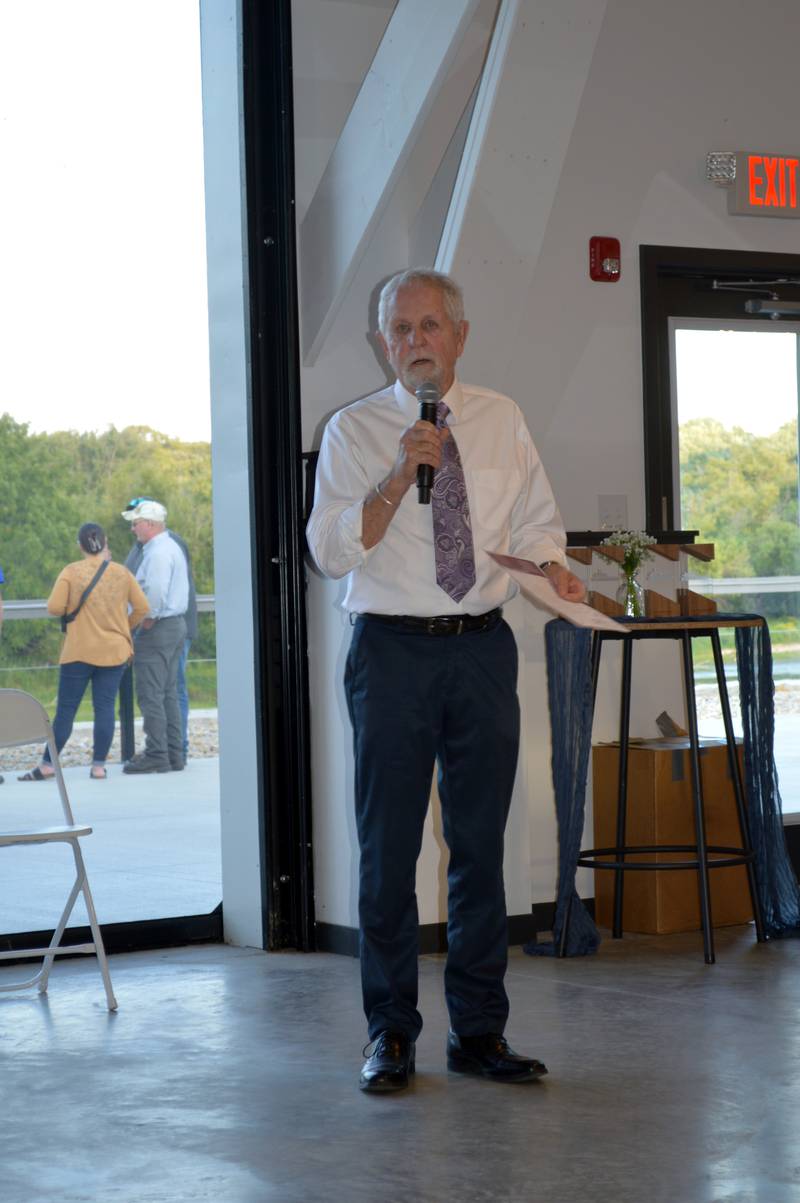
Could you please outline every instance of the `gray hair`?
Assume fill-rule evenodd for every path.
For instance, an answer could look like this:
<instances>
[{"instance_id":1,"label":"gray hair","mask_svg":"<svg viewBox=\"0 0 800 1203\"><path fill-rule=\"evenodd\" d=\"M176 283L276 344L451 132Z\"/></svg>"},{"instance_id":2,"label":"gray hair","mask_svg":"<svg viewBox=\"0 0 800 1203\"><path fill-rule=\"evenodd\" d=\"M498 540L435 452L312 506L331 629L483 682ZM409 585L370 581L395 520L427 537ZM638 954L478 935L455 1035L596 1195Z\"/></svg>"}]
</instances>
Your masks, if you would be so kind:
<instances>
[{"instance_id":1,"label":"gray hair","mask_svg":"<svg viewBox=\"0 0 800 1203\"><path fill-rule=\"evenodd\" d=\"M441 291L445 310L452 323L458 326L464 319L463 292L459 285L448 275L428 268L411 268L396 274L382 287L378 305L378 324L380 332L385 336L387 331L387 317L399 290L408 286L419 284L435 287Z\"/></svg>"}]
</instances>

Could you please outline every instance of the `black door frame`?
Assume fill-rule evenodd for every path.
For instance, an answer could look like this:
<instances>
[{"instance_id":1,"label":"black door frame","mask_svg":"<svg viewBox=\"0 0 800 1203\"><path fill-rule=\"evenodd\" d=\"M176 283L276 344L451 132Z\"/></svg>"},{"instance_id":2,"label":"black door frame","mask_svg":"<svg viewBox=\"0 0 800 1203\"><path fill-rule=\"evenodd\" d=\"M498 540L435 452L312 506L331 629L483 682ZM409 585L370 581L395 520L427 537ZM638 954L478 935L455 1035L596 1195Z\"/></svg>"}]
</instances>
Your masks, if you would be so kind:
<instances>
[{"instance_id":1,"label":"black door frame","mask_svg":"<svg viewBox=\"0 0 800 1203\"><path fill-rule=\"evenodd\" d=\"M306 951L314 948L314 926L303 502L296 248L291 26L291 0L243 0L243 40L244 122L252 396L250 420L255 636L257 664L262 895L264 946L269 949L292 947Z\"/></svg>"},{"instance_id":2,"label":"black door frame","mask_svg":"<svg viewBox=\"0 0 800 1203\"><path fill-rule=\"evenodd\" d=\"M642 332L646 530L653 532L674 529L675 513L672 416L670 382L670 317L701 318L733 318L762 324L772 319L745 312L744 304L749 292L714 290L712 281L753 280L756 288L760 282L792 277L800 280L800 255L755 251L644 245L640 247L640 273ZM800 286L786 283L774 288L782 299L800 301Z\"/></svg>"}]
</instances>

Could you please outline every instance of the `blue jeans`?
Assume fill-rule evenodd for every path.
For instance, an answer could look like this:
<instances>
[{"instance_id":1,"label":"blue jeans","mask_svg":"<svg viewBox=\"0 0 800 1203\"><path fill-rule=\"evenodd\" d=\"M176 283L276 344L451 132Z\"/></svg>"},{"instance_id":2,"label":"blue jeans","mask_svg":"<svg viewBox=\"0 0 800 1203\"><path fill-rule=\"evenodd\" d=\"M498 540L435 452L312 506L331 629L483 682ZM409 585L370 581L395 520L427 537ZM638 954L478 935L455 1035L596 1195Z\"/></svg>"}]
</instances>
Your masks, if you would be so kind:
<instances>
[{"instance_id":1,"label":"blue jeans","mask_svg":"<svg viewBox=\"0 0 800 1203\"><path fill-rule=\"evenodd\" d=\"M186 638L183 647L178 665L177 688L177 694L181 718L184 761L188 758L189 743L188 734L189 698L186 680L186 666L192 639Z\"/></svg>"},{"instance_id":2,"label":"blue jeans","mask_svg":"<svg viewBox=\"0 0 800 1203\"><path fill-rule=\"evenodd\" d=\"M78 661L60 665L57 707L53 725L56 746L59 754L72 733L74 719L88 684L91 680L94 715L94 731L93 764L104 765L113 738L115 725L115 701L121 679L126 667L125 663L114 666L97 666ZM50 763L49 749L45 748L43 762Z\"/></svg>"}]
</instances>

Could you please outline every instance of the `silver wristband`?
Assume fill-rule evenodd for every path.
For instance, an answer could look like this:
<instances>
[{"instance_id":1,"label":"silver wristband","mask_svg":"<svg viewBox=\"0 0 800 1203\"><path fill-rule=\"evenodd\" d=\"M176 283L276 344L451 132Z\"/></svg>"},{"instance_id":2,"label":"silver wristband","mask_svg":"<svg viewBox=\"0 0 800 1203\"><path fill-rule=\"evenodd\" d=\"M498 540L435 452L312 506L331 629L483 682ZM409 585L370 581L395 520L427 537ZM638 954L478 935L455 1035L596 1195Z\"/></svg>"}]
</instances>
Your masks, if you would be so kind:
<instances>
[{"instance_id":1,"label":"silver wristband","mask_svg":"<svg viewBox=\"0 0 800 1203\"><path fill-rule=\"evenodd\" d=\"M384 503L392 508L397 508L396 504L389 500L383 493L378 483L374 487L377 494L381 499Z\"/></svg>"}]
</instances>

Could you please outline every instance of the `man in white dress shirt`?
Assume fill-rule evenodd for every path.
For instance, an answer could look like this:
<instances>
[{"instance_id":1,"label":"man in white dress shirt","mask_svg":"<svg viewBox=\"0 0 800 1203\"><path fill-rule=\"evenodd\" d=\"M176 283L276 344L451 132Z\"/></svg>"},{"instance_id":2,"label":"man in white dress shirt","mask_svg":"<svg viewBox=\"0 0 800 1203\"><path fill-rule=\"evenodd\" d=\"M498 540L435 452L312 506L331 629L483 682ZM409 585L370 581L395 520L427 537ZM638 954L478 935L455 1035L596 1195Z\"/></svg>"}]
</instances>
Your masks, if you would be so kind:
<instances>
[{"instance_id":1,"label":"man in white dress shirt","mask_svg":"<svg viewBox=\"0 0 800 1203\"><path fill-rule=\"evenodd\" d=\"M143 554L135 575L148 599L151 610L134 634L134 670L138 703L143 717L145 748L124 765L123 772L130 774L177 771L184 768L182 725L177 690L178 667L186 635L185 615L189 598L189 583L186 559L178 544L170 537L166 527L167 508L154 499L137 499L137 504L128 507L121 515L130 523L135 538L143 547Z\"/></svg>"},{"instance_id":2,"label":"man in white dress shirt","mask_svg":"<svg viewBox=\"0 0 800 1203\"><path fill-rule=\"evenodd\" d=\"M361 1073L360 1088L373 1093L404 1089L415 1068L415 1041L423 1023L417 1008L417 916L415 875L434 764L438 764L444 833L448 846L448 949L444 988L450 1017L447 1057L449 1069L503 1081L531 1081L547 1072L541 1062L512 1052L503 1035L509 1008L503 983L507 958L507 926L503 880L503 836L516 768L519 737L516 645L500 609L517 591L510 577L486 554L491 551L524 557L541 564L561 597L582 601L584 586L565 566L563 524L521 412L510 398L459 382L454 372L468 333L461 292L451 278L419 268L394 276L382 290L379 308L380 342L397 379L394 385L347 407L330 419L318 461L315 502L307 531L310 550L324 574L348 578L344 606L356 616L344 683L354 732L356 814L360 848L359 908L362 988L371 1046ZM436 424L419 420L416 389L431 384L440 398ZM420 464L434 467L431 505L419 504L415 485Z\"/></svg>"}]
</instances>

